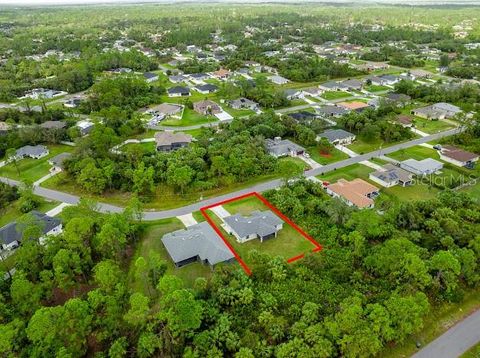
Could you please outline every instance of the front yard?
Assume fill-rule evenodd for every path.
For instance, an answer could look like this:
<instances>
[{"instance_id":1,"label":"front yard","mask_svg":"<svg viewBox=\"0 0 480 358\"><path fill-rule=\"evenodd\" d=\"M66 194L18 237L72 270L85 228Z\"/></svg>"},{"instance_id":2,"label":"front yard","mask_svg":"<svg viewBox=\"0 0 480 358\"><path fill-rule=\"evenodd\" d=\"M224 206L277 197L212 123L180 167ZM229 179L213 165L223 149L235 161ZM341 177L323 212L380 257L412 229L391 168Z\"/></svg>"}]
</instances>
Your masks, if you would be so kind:
<instances>
[{"instance_id":1,"label":"front yard","mask_svg":"<svg viewBox=\"0 0 480 358\"><path fill-rule=\"evenodd\" d=\"M310 155L313 160L322 165L324 165L350 158L348 156L348 155L339 150L335 148L334 148L329 152L331 153L321 153L321 152L317 146L307 147L307 151Z\"/></svg>"},{"instance_id":2,"label":"front yard","mask_svg":"<svg viewBox=\"0 0 480 358\"><path fill-rule=\"evenodd\" d=\"M321 97L327 100L333 100L350 97L352 96L350 93L342 91L327 91L322 94Z\"/></svg>"}]
</instances>

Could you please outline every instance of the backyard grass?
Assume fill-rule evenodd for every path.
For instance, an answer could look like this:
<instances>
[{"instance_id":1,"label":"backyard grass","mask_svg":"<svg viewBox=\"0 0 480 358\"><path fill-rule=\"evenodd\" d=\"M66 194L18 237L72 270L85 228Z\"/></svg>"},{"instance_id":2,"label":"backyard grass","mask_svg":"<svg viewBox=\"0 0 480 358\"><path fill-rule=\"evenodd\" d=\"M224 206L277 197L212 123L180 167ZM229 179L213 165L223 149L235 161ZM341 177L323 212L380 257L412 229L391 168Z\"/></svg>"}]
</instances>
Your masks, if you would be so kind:
<instances>
[{"instance_id":1,"label":"backyard grass","mask_svg":"<svg viewBox=\"0 0 480 358\"><path fill-rule=\"evenodd\" d=\"M429 157L438 160L439 156L436 150L422 146L418 145L409 148L403 149L393 153L388 154L387 156L400 161L406 160L411 158L412 159L421 160Z\"/></svg>"},{"instance_id":2,"label":"backyard grass","mask_svg":"<svg viewBox=\"0 0 480 358\"><path fill-rule=\"evenodd\" d=\"M233 235L229 235L222 229L223 233L225 237L244 262L250 267L252 261L250 257L250 251L255 250L262 253L266 253L273 257L280 256L287 260L290 258L306 253L311 252L315 247L309 240L304 237L289 224L283 223L283 229L279 231L277 237L261 242L257 239L252 240L245 243L238 243ZM252 197L229 203L222 206L232 215L239 213L243 215L248 215L255 210L271 210L257 198ZM222 222L210 209L208 213L214 222L220 227Z\"/></svg>"},{"instance_id":3,"label":"backyard grass","mask_svg":"<svg viewBox=\"0 0 480 358\"><path fill-rule=\"evenodd\" d=\"M416 129L431 134L448 130L453 128L455 127L451 124L440 120L430 120L417 117L414 117L413 121Z\"/></svg>"},{"instance_id":4,"label":"backyard grass","mask_svg":"<svg viewBox=\"0 0 480 358\"><path fill-rule=\"evenodd\" d=\"M211 116L204 116L200 114L189 108L185 108L182 119L168 119L161 122L161 125L165 126L169 126L176 127L183 126L181 127L210 123L218 121L217 117Z\"/></svg>"},{"instance_id":5,"label":"backyard grass","mask_svg":"<svg viewBox=\"0 0 480 358\"><path fill-rule=\"evenodd\" d=\"M12 202L7 208L0 210L0 227L1 227L15 220L24 214L19 210L19 200ZM37 197L40 203L39 207L34 210L45 213L50 210L59 205L59 203L55 201L48 201L42 198Z\"/></svg>"},{"instance_id":6,"label":"backyard grass","mask_svg":"<svg viewBox=\"0 0 480 358\"><path fill-rule=\"evenodd\" d=\"M398 345L387 347L379 356L388 358L401 357L410 357L417 351L416 344L418 342L425 346L460 321L465 318L476 310L480 308L480 289L476 289L467 292L462 302L449 303L445 303L439 306L432 307L429 314L424 321L424 326L419 333L412 335L406 339L402 345Z\"/></svg>"},{"instance_id":7,"label":"backyard grass","mask_svg":"<svg viewBox=\"0 0 480 358\"><path fill-rule=\"evenodd\" d=\"M327 91L322 94L321 97L327 100L332 100L349 97L353 96L350 93L342 91Z\"/></svg>"},{"instance_id":8,"label":"backyard grass","mask_svg":"<svg viewBox=\"0 0 480 358\"><path fill-rule=\"evenodd\" d=\"M72 152L74 147L63 145L48 145L49 155L40 159L25 158L17 161L16 166L12 163L11 163L0 168L0 176L7 177L16 180L34 182L48 174L51 166L48 162L49 159L63 152Z\"/></svg>"},{"instance_id":9,"label":"backyard grass","mask_svg":"<svg viewBox=\"0 0 480 358\"><path fill-rule=\"evenodd\" d=\"M122 146L122 151L126 151L127 149L134 148L140 148L146 153L150 153L155 152L156 149L155 142L145 142L143 143L132 143Z\"/></svg>"},{"instance_id":10,"label":"backyard grass","mask_svg":"<svg viewBox=\"0 0 480 358\"><path fill-rule=\"evenodd\" d=\"M134 256L131 261L128 276L129 283L133 290L138 292L142 292L146 294L156 288L147 286L149 284L135 279L135 261L140 257L144 257L148 261L149 254L152 252L159 254L161 258L167 265L167 274L175 275L179 277L183 280L187 287L192 287L196 278L201 277L209 278L212 273L212 271L208 265L204 265L199 262L192 263L180 268L176 268L162 243L161 239L164 234L185 228L181 222L177 218L172 218L153 222L143 223L145 230L142 239L137 245Z\"/></svg>"},{"instance_id":11,"label":"backyard grass","mask_svg":"<svg viewBox=\"0 0 480 358\"><path fill-rule=\"evenodd\" d=\"M329 152L331 153L325 154L321 153L318 147L316 146L312 146L307 148L307 152L310 154L311 158L312 159L318 163L324 165L350 158L348 156L348 155L341 151L335 148L334 148Z\"/></svg>"},{"instance_id":12,"label":"backyard grass","mask_svg":"<svg viewBox=\"0 0 480 358\"><path fill-rule=\"evenodd\" d=\"M337 181L340 179L352 180L356 178L368 179L369 174L374 171L374 169L361 164L354 164L349 166L329 172L323 175L319 175L316 177L323 181L327 181L332 183Z\"/></svg>"},{"instance_id":13,"label":"backyard grass","mask_svg":"<svg viewBox=\"0 0 480 358\"><path fill-rule=\"evenodd\" d=\"M390 87L379 85L371 85L364 88L369 92L376 92L387 91L391 89Z\"/></svg>"}]
</instances>

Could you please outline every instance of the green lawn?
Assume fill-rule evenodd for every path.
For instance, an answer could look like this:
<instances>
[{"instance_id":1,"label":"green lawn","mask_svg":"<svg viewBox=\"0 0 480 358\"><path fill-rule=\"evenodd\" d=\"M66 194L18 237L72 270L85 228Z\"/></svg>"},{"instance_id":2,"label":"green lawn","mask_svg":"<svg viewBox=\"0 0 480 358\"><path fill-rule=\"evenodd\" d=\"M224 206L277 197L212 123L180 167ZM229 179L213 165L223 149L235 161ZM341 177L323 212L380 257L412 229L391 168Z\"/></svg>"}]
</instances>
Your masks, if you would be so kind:
<instances>
[{"instance_id":1,"label":"green lawn","mask_svg":"<svg viewBox=\"0 0 480 358\"><path fill-rule=\"evenodd\" d=\"M347 147L358 154L363 154L368 153L394 144L396 143L385 143L384 141L380 140L376 140L371 142L367 142L357 137L355 141L350 145Z\"/></svg>"},{"instance_id":2,"label":"green lawn","mask_svg":"<svg viewBox=\"0 0 480 358\"><path fill-rule=\"evenodd\" d=\"M369 174L374 171L374 169L361 164L354 164L349 166L329 172L323 175L318 175L317 178L324 181L328 181L332 183L337 181L340 179L352 180L356 178L368 179Z\"/></svg>"},{"instance_id":3,"label":"green lawn","mask_svg":"<svg viewBox=\"0 0 480 358\"><path fill-rule=\"evenodd\" d=\"M232 116L236 118L254 115L255 113L254 111L246 109L235 109L225 105L221 105L224 111L228 113Z\"/></svg>"},{"instance_id":4,"label":"green lawn","mask_svg":"<svg viewBox=\"0 0 480 358\"><path fill-rule=\"evenodd\" d=\"M414 117L413 121L416 129L431 134L448 130L453 128L455 127L451 124L440 120L433 120L425 119L418 117Z\"/></svg>"},{"instance_id":5,"label":"green lawn","mask_svg":"<svg viewBox=\"0 0 480 358\"><path fill-rule=\"evenodd\" d=\"M342 91L327 91L322 94L321 97L327 100L332 100L349 97L353 96L350 93Z\"/></svg>"},{"instance_id":6,"label":"green lawn","mask_svg":"<svg viewBox=\"0 0 480 358\"><path fill-rule=\"evenodd\" d=\"M409 357L419 350L416 347L416 343L419 342L424 346L442 334L457 323L475 311L480 308L480 289L468 291L461 302L449 303L445 303L439 306L432 307L429 314L424 321L424 326L418 333L408 337L402 345L391 346L387 348L378 355L386 358Z\"/></svg>"},{"instance_id":7,"label":"green lawn","mask_svg":"<svg viewBox=\"0 0 480 358\"><path fill-rule=\"evenodd\" d=\"M46 157L39 159L33 159L27 158L17 161L17 167L12 163L0 168L0 176L2 176L21 181L27 180L33 182L43 177L48 174L51 167L47 160L63 152L72 152L74 147L63 145L50 145L48 146L50 153Z\"/></svg>"},{"instance_id":8,"label":"green lawn","mask_svg":"<svg viewBox=\"0 0 480 358\"><path fill-rule=\"evenodd\" d=\"M281 256L286 260L301 254L311 252L315 247L310 241L302 236L292 227L285 222L282 230L278 232L278 237L262 242L256 239L243 243L238 243L234 237L223 231L226 238L248 267L252 262L249 256L250 251L254 250L271 255L272 257ZM225 204L224 208L232 214L239 213L246 216L255 210L270 210L267 206L262 203L257 197L251 197L231 203ZM220 226L222 221L211 211L208 211L208 213L216 224Z\"/></svg>"},{"instance_id":9,"label":"green lawn","mask_svg":"<svg viewBox=\"0 0 480 358\"><path fill-rule=\"evenodd\" d=\"M379 85L371 85L364 88L369 92L376 92L387 91L391 89L390 87Z\"/></svg>"},{"instance_id":10,"label":"green lawn","mask_svg":"<svg viewBox=\"0 0 480 358\"><path fill-rule=\"evenodd\" d=\"M181 222L175 218L152 222L144 223L145 227L145 231L142 238L138 244L131 262L128 275L130 285L135 291L147 294L155 289L135 279L135 262L138 257L143 257L147 259L150 252L158 253L167 265L167 274L173 274L181 278L188 287L192 287L196 278L201 277L209 278L213 272L208 265L204 265L198 262L190 264L180 268L176 268L162 243L161 238L167 233L185 228Z\"/></svg>"},{"instance_id":11,"label":"green lawn","mask_svg":"<svg viewBox=\"0 0 480 358\"><path fill-rule=\"evenodd\" d=\"M409 148L403 149L393 153L388 154L387 156L400 161L406 160L411 158L412 159L421 160L429 157L438 160L439 156L436 150L421 146L417 145Z\"/></svg>"},{"instance_id":12,"label":"green lawn","mask_svg":"<svg viewBox=\"0 0 480 358\"><path fill-rule=\"evenodd\" d=\"M339 150L335 148L332 149L330 153L327 154L321 153L317 146L307 147L307 151L310 155L312 159L320 164L324 165L335 162L350 158L348 156L348 155Z\"/></svg>"},{"instance_id":13,"label":"green lawn","mask_svg":"<svg viewBox=\"0 0 480 358\"><path fill-rule=\"evenodd\" d=\"M392 200L405 201L413 201L433 199L440 191L440 190L434 187L425 185L420 185L416 185L406 186L407 187L396 186L388 188L382 188L381 193L389 196Z\"/></svg>"},{"instance_id":14,"label":"green lawn","mask_svg":"<svg viewBox=\"0 0 480 358\"><path fill-rule=\"evenodd\" d=\"M178 127L179 126L189 126L203 124L210 123L218 121L217 117L211 116L204 116L200 114L189 108L185 108L182 119L168 119L161 122L160 124L166 126Z\"/></svg>"},{"instance_id":15,"label":"green lawn","mask_svg":"<svg viewBox=\"0 0 480 358\"><path fill-rule=\"evenodd\" d=\"M15 220L24 214L19 211L18 205L18 200L9 205L8 207L0 211L0 227L1 227ZM40 203L39 207L36 210L44 213L50 210L59 205L59 203L55 201L48 201L42 198L37 197Z\"/></svg>"},{"instance_id":16,"label":"green lawn","mask_svg":"<svg viewBox=\"0 0 480 358\"><path fill-rule=\"evenodd\" d=\"M468 351L461 356L461 358L479 358L480 356L480 343L474 346Z\"/></svg>"},{"instance_id":17,"label":"green lawn","mask_svg":"<svg viewBox=\"0 0 480 358\"><path fill-rule=\"evenodd\" d=\"M155 143L156 142L146 142L142 143L133 143L127 144L122 147L122 151L126 151L127 149L134 148L138 147L144 149L142 150L146 153L154 152L156 150Z\"/></svg>"}]
</instances>

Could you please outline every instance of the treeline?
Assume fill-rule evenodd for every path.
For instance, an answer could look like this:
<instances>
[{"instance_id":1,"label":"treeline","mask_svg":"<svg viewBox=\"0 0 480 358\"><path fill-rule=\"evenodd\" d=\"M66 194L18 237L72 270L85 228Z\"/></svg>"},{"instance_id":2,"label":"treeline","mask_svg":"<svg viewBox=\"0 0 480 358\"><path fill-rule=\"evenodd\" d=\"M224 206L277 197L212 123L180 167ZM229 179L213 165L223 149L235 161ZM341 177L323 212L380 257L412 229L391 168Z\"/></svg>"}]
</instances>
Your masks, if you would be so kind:
<instances>
[{"instance_id":1,"label":"treeline","mask_svg":"<svg viewBox=\"0 0 480 358\"><path fill-rule=\"evenodd\" d=\"M16 271L12 279L4 278L0 283L3 302L0 329L3 334L0 349L3 355L63 356L107 355L111 357L152 357L156 356L217 357L230 356L239 358L268 357L367 357L379 355L387 345L403 343L410 335L420 331L428 314L445 302L458 303L464 294L478 286L480 250L480 206L467 195L448 191L431 200L390 205L381 216L372 210L356 211L327 196L319 185L305 180L264 194L270 201L322 243L324 249L294 264L287 264L282 257L269 257L257 250L250 253L253 275L248 278L237 264L218 267L210 279L198 278L192 287L186 287L180 278L166 273L167 265L154 250L131 261L131 253L142 234L144 224L131 224L141 208L133 202L124 214L97 214L87 202L64 210L64 233L51 239L43 246L36 241L38 231L28 216L22 218L32 240L26 240L16 255ZM142 284L133 286L131 279Z\"/></svg>"}]
</instances>

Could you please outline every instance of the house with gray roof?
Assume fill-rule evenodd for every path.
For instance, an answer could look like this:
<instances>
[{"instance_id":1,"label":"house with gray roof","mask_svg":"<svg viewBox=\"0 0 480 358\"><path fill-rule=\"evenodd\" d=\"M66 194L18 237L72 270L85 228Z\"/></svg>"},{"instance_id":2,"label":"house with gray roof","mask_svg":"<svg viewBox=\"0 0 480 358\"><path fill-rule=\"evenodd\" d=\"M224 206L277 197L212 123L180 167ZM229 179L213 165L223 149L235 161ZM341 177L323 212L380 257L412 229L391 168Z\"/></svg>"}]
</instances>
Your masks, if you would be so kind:
<instances>
[{"instance_id":1,"label":"house with gray roof","mask_svg":"<svg viewBox=\"0 0 480 358\"><path fill-rule=\"evenodd\" d=\"M60 121L47 121L43 123L39 126L43 129L50 130L58 130L66 128L66 122Z\"/></svg>"},{"instance_id":2,"label":"house with gray roof","mask_svg":"<svg viewBox=\"0 0 480 358\"><path fill-rule=\"evenodd\" d=\"M159 79L159 75L155 73L150 72L146 72L142 74L146 82L149 83L156 81Z\"/></svg>"},{"instance_id":3,"label":"house with gray roof","mask_svg":"<svg viewBox=\"0 0 480 358\"><path fill-rule=\"evenodd\" d=\"M161 239L163 244L176 267L181 267L191 263L199 261L212 267L218 263L234 261L234 255L207 222L202 222L187 228L166 234Z\"/></svg>"},{"instance_id":4,"label":"house with gray roof","mask_svg":"<svg viewBox=\"0 0 480 358\"><path fill-rule=\"evenodd\" d=\"M23 232L25 228L23 224L13 222L0 228L0 247L2 251L11 251L20 246L23 239ZM59 218L51 217L43 213L36 211L29 213L33 216L34 220L41 228L43 236L39 239L40 243L44 243L46 236L59 234L62 230L62 222Z\"/></svg>"},{"instance_id":5,"label":"house with gray roof","mask_svg":"<svg viewBox=\"0 0 480 358\"><path fill-rule=\"evenodd\" d=\"M341 83L341 82L330 81L319 85L319 88L324 91L335 91L346 90L349 88Z\"/></svg>"},{"instance_id":6,"label":"house with gray roof","mask_svg":"<svg viewBox=\"0 0 480 358\"><path fill-rule=\"evenodd\" d=\"M42 145L38 145L34 146L27 145L27 146L22 147L17 150L15 156L17 160L25 158L39 159L48 155L49 151L47 147Z\"/></svg>"},{"instance_id":7,"label":"house with gray roof","mask_svg":"<svg viewBox=\"0 0 480 358\"><path fill-rule=\"evenodd\" d=\"M289 83L287 82L291 82L289 80L281 76L277 75L271 75L273 76L269 76L268 79L275 84L279 85L283 85Z\"/></svg>"},{"instance_id":8,"label":"house with gray roof","mask_svg":"<svg viewBox=\"0 0 480 358\"><path fill-rule=\"evenodd\" d=\"M167 91L169 97L183 97L190 96L190 92L189 88L180 86L176 86L176 87L169 88Z\"/></svg>"},{"instance_id":9,"label":"house with gray roof","mask_svg":"<svg viewBox=\"0 0 480 358\"><path fill-rule=\"evenodd\" d=\"M322 138L326 138L331 144L336 145L348 145L352 143L356 138L357 137L353 134L349 132L342 129L333 129L325 131L317 136L317 141L321 139Z\"/></svg>"},{"instance_id":10,"label":"house with gray roof","mask_svg":"<svg viewBox=\"0 0 480 358\"><path fill-rule=\"evenodd\" d=\"M343 81L340 83L347 88L349 90L361 90L363 87L363 82L359 80L355 79L351 79Z\"/></svg>"},{"instance_id":11,"label":"house with gray roof","mask_svg":"<svg viewBox=\"0 0 480 358\"><path fill-rule=\"evenodd\" d=\"M265 141L267 152L271 155L275 157L291 156L294 157L305 153L305 148L287 139L282 139L279 137L272 139L266 139Z\"/></svg>"},{"instance_id":12,"label":"house with gray roof","mask_svg":"<svg viewBox=\"0 0 480 358\"><path fill-rule=\"evenodd\" d=\"M259 106L258 103L255 102L246 98L239 98L239 99L228 101L228 105L233 108L238 110L243 109L247 109L257 111Z\"/></svg>"},{"instance_id":13,"label":"house with gray roof","mask_svg":"<svg viewBox=\"0 0 480 358\"><path fill-rule=\"evenodd\" d=\"M63 170L64 168L64 164L65 160L69 159L72 155L73 154L65 152L57 155L49 159L48 162L52 167L51 171L56 171Z\"/></svg>"},{"instance_id":14,"label":"house with gray roof","mask_svg":"<svg viewBox=\"0 0 480 358\"><path fill-rule=\"evenodd\" d=\"M215 85L208 83L207 84L199 85L198 84L195 88L199 93L206 94L213 93L217 91L218 89L219 88Z\"/></svg>"},{"instance_id":15,"label":"house with gray roof","mask_svg":"<svg viewBox=\"0 0 480 358\"><path fill-rule=\"evenodd\" d=\"M185 82L188 79L183 75L173 75L169 76L169 81L176 84L179 83Z\"/></svg>"},{"instance_id":16,"label":"house with gray roof","mask_svg":"<svg viewBox=\"0 0 480 358\"><path fill-rule=\"evenodd\" d=\"M228 234L234 235L236 239L240 244L257 238L262 242L268 239L276 238L278 233L283 227L283 221L271 211L267 210L265 211L253 211L250 216L246 217L240 214L237 214L223 218L223 222L222 226Z\"/></svg>"},{"instance_id":17,"label":"house with gray roof","mask_svg":"<svg viewBox=\"0 0 480 358\"><path fill-rule=\"evenodd\" d=\"M337 106L331 105L327 105L316 109L316 111L320 116L325 117L339 117L349 112L345 109Z\"/></svg>"},{"instance_id":18,"label":"house with gray roof","mask_svg":"<svg viewBox=\"0 0 480 358\"><path fill-rule=\"evenodd\" d=\"M396 185L400 185L404 187L412 184L413 174L399 167L389 163L384 165L381 170L376 171L369 174L369 179L385 187L391 187Z\"/></svg>"},{"instance_id":19,"label":"house with gray roof","mask_svg":"<svg viewBox=\"0 0 480 358\"><path fill-rule=\"evenodd\" d=\"M157 151L162 151L166 152L175 150L186 146L192 142L192 137L191 135L180 132L175 133L170 131L166 131L160 132L155 133L155 137L156 147Z\"/></svg>"},{"instance_id":20,"label":"house with gray roof","mask_svg":"<svg viewBox=\"0 0 480 358\"><path fill-rule=\"evenodd\" d=\"M419 117L427 119L438 120L451 118L463 111L459 107L446 103L440 103L433 104L429 106L419 108L412 110L412 114Z\"/></svg>"},{"instance_id":21,"label":"house with gray roof","mask_svg":"<svg viewBox=\"0 0 480 358\"><path fill-rule=\"evenodd\" d=\"M421 176L429 175L434 174L441 170L443 167L443 163L440 162L431 158L427 158L419 161L414 159L410 159L400 162L400 167L416 175Z\"/></svg>"}]
</instances>

